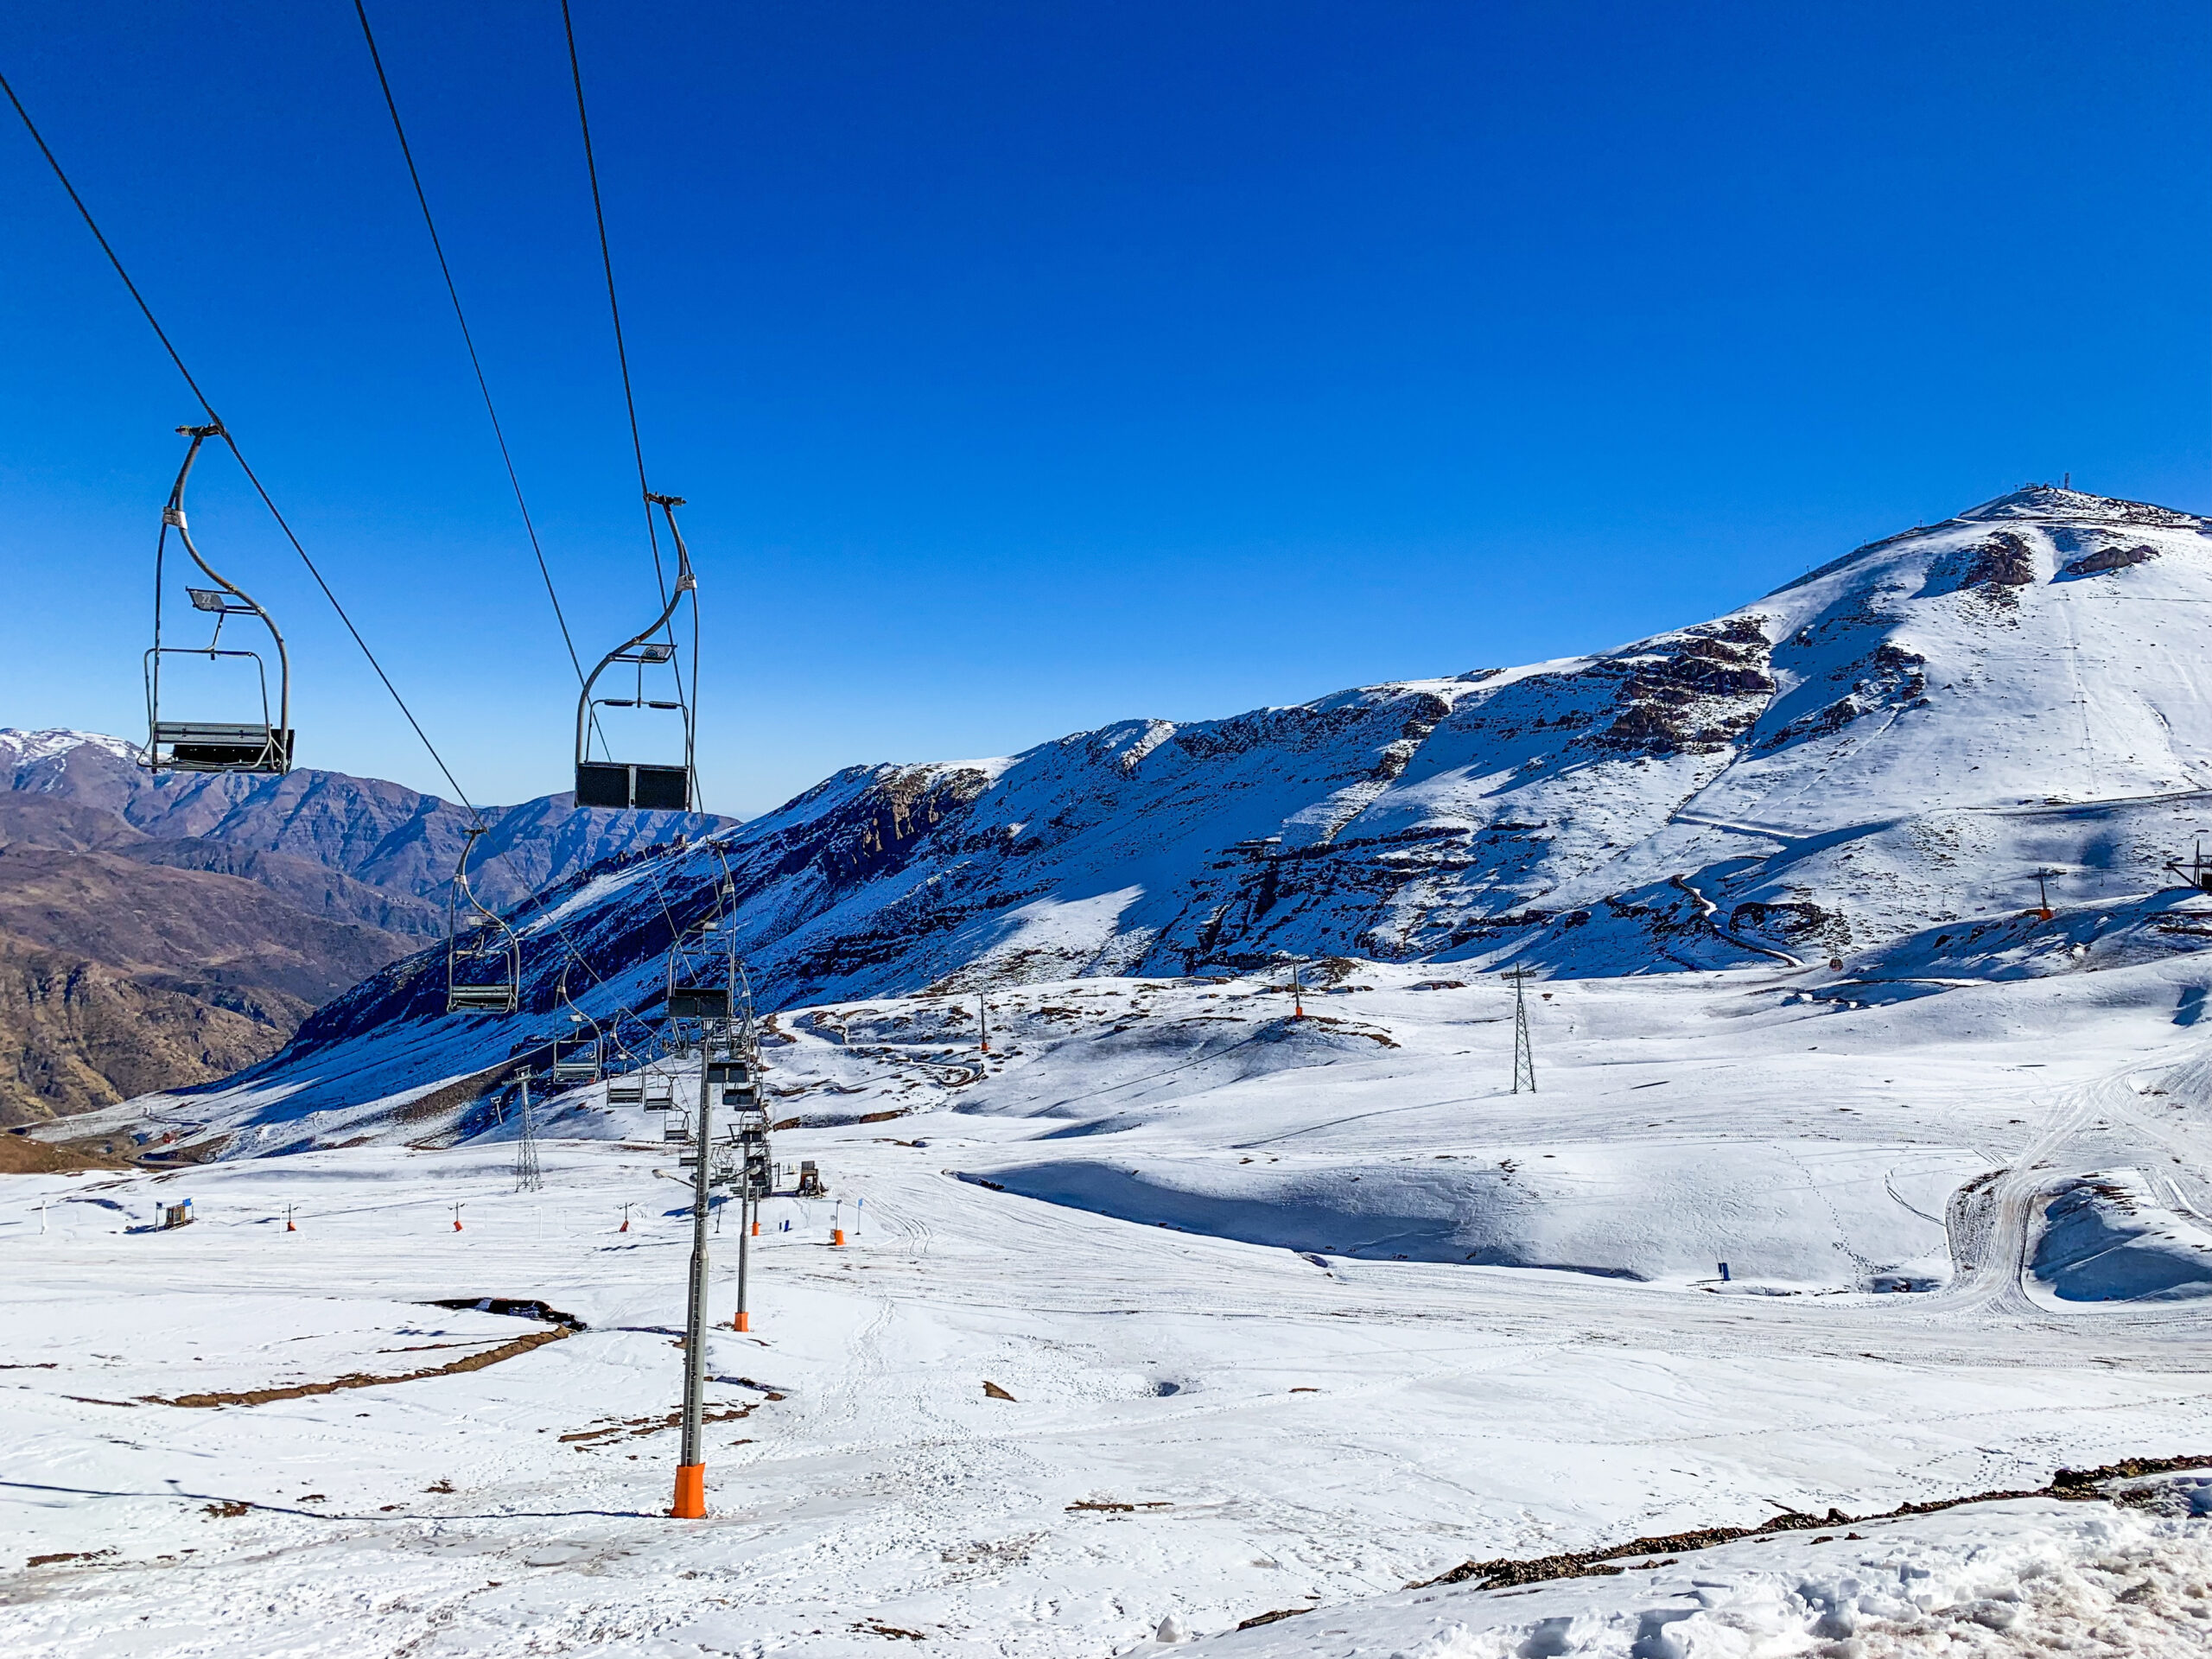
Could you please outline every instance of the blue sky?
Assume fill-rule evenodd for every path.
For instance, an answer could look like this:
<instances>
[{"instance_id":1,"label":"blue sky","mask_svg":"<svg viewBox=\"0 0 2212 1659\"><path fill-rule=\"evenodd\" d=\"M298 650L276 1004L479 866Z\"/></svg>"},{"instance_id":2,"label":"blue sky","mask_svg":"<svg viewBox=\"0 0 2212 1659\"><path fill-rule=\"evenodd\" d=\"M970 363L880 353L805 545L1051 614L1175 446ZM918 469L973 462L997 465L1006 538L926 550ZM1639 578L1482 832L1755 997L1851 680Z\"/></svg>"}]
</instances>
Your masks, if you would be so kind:
<instances>
[{"instance_id":1,"label":"blue sky","mask_svg":"<svg viewBox=\"0 0 2212 1659\"><path fill-rule=\"evenodd\" d=\"M849 762L995 754L1128 715L1204 718L1356 684L1597 649L1732 607L1859 543L2038 479L2212 511L2211 11L2201 5L968 4L575 4L654 486L687 497L707 632L701 756L709 805L756 812ZM0 21L0 63L471 794L503 802L565 787L574 690L346 0L226 0L182 8L84 0ZM654 608L556 4L382 0L371 12L572 622L603 649ZM192 404L25 137L0 128L0 558L10 574L0 723L137 728L154 529ZM270 604L296 646L302 761L437 787L434 770L219 457L195 488L194 523L210 554Z\"/></svg>"}]
</instances>

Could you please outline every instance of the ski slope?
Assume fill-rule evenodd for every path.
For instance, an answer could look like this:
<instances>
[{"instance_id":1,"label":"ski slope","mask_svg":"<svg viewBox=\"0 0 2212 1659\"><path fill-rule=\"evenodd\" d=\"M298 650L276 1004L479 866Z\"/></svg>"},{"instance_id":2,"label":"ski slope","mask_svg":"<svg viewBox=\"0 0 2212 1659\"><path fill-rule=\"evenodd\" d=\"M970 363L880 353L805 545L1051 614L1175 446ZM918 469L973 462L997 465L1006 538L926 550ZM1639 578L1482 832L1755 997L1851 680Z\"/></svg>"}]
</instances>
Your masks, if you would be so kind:
<instances>
[{"instance_id":1,"label":"ski slope","mask_svg":"<svg viewBox=\"0 0 2212 1659\"><path fill-rule=\"evenodd\" d=\"M989 1058L978 1054L972 996L878 997L785 1012L768 1037L779 1159L819 1160L835 1197L768 1205L747 1335L713 1338L707 1522L670 1522L688 1194L641 1115L586 1088L550 1103L543 1192L514 1192L510 1125L453 1144L446 1117L364 1116L359 1143L150 1173L16 1178L4 1196L0 1645L22 1655L718 1653L1102 1656L1159 1649L1160 1631L1268 1655L1810 1653L1855 1620L1904 1652L2015 1652L2024 1607L2172 1653L2203 1635L2205 1519L2033 1499L1726 1548L1639 1572L1513 1591L1404 1590L1471 1560L1546 1555L1662 1534L2043 1486L2056 1468L2212 1452L2204 1321L2212 1309L2212 1074L2193 1022L2212 971L2194 952L2134 951L2108 927L2083 954L2024 944L2038 971L1856 997L1822 965L1541 982L1530 991L1539 1092L1510 1093L1510 993L1427 964L1332 961L1297 1018L1274 975L1078 978L994 991ZM564 1327L472 1306L489 1297L537 1303L582 1326L477 1368L217 1407L161 1402L425 1373ZM181 1231L137 1232L156 1201L190 1196L200 1219ZM715 1313L728 1322L735 1239L718 1242ZM2081 1277L2082 1263L2133 1250L2159 1268ZM1262 1613L1319 1609L1233 1634Z\"/></svg>"}]
</instances>

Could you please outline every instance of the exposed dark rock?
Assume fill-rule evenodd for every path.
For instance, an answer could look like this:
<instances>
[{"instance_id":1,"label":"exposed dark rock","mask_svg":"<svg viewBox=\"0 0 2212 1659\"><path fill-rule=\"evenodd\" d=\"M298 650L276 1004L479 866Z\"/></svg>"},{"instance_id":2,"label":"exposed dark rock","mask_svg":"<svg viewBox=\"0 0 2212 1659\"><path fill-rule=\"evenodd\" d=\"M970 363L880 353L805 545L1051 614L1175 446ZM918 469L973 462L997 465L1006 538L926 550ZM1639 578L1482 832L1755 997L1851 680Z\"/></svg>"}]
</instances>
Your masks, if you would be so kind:
<instances>
[{"instance_id":1,"label":"exposed dark rock","mask_svg":"<svg viewBox=\"0 0 2212 1659\"><path fill-rule=\"evenodd\" d=\"M2012 603L2011 589L2032 584L2037 579L2034 551L2024 537L2012 531L1997 531L1978 543L1950 551L1930 565L1923 597L1979 588L1985 597Z\"/></svg>"},{"instance_id":2,"label":"exposed dark rock","mask_svg":"<svg viewBox=\"0 0 2212 1659\"><path fill-rule=\"evenodd\" d=\"M2145 563L2158 556L2157 550L2138 543L2132 546L2107 546L2082 555L2069 561L2059 572L2062 579L2077 578L2125 569Z\"/></svg>"},{"instance_id":3,"label":"exposed dark rock","mask_svg":"<svg viewBox=\"0 0 2212 1659\"><path fill-rule=\"evenodd\" d=\"M1617 696L1618 712L1607 727L1586 739L1594 747L1617 752L1640 750L1662 754L1713 751L1729 746L1753 724L1777 688L1770 672L1769 643L1753 619L1738 618L1660 639L1635 655L1615 660L1626 677Z\"/></svg>"}]
</instances>

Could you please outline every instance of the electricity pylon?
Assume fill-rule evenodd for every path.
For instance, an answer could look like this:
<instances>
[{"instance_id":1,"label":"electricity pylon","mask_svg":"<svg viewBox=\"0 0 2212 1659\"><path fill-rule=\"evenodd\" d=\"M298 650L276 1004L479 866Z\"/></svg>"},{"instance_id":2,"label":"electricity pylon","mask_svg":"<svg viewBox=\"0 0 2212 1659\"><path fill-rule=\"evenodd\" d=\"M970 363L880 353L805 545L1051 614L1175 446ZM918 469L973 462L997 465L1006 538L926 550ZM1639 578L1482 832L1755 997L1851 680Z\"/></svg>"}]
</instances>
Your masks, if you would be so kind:
<instances>
[{"instance_id":1,"label":"electricity pylon","mask_svg":"<svg viewBox=\"0 0 2212 1659\"><path fill-rule=\"evenodd\" d=\"M536 1192L542 1189L543 1180L538 1147L530 1090L531 1071L526 1068L518 1074L520 1127L520 1135L518 1141L515 1170L518 1192Z\"/></svg>"},{"instance_id":2,"label":"electricity pylon","mask_svg":"<svg viewBox=\"0 0 2212 1659\"><path fill-rule=\"evenodd\" d=\"M1525 982L1530 976L1527 968L1517 967L1503 976L1514 982L1516 1000L1512 1092L1517 1094L1524 1089L1532 1093L1536 1090L1531 1042L1525 1004Z\"/></svg>"}]
</instances>

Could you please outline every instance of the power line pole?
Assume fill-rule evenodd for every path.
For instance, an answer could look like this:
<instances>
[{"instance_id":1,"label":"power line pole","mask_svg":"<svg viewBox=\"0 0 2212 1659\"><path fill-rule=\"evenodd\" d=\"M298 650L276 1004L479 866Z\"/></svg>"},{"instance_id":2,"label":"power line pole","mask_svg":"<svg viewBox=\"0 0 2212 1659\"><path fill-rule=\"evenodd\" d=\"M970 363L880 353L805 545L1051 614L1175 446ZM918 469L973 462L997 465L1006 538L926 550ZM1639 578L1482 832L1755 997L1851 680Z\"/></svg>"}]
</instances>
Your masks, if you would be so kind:
<instances>
[{"instance_id":1,"label":"power line pole","mask_svg":"<svg viewBox=\"0 0 2212 1659\"><path fill-rule=\"evenodd\" d=\"M1504 976L1514 982L1516 1000L1515 1016L1515 1040L1512 1093L1518 1094L1525 1088L1531 1094L1536 1090L1532 1048L1525 1003L1525 983L1530 974L1525 967L1517 967Z\"/></svg>"},{"instance_id":2,"label":"power line pole","mask_svg":"<svg viewBox=\"0 0 2212 1659\"><path fill-rule=\"evenodd\" d=\"M531 1069L525 1068L518 1074L521 1134L518 1143L515 1171L518 1192L535 1192L542 1190L543 1179L538 1146L530 1092Z\"/></svg>"},{"instance_id":3,"label":"power line pole","mask_svg":"<svg viewBox=\"0 0 2212 1659\"><path fill-rule=\"evenodd\" d=\"M983 993L978 992L978 1007L980 1053L987 1056L989 1052L987 998Z\"/></svg>"}]
</instances>

